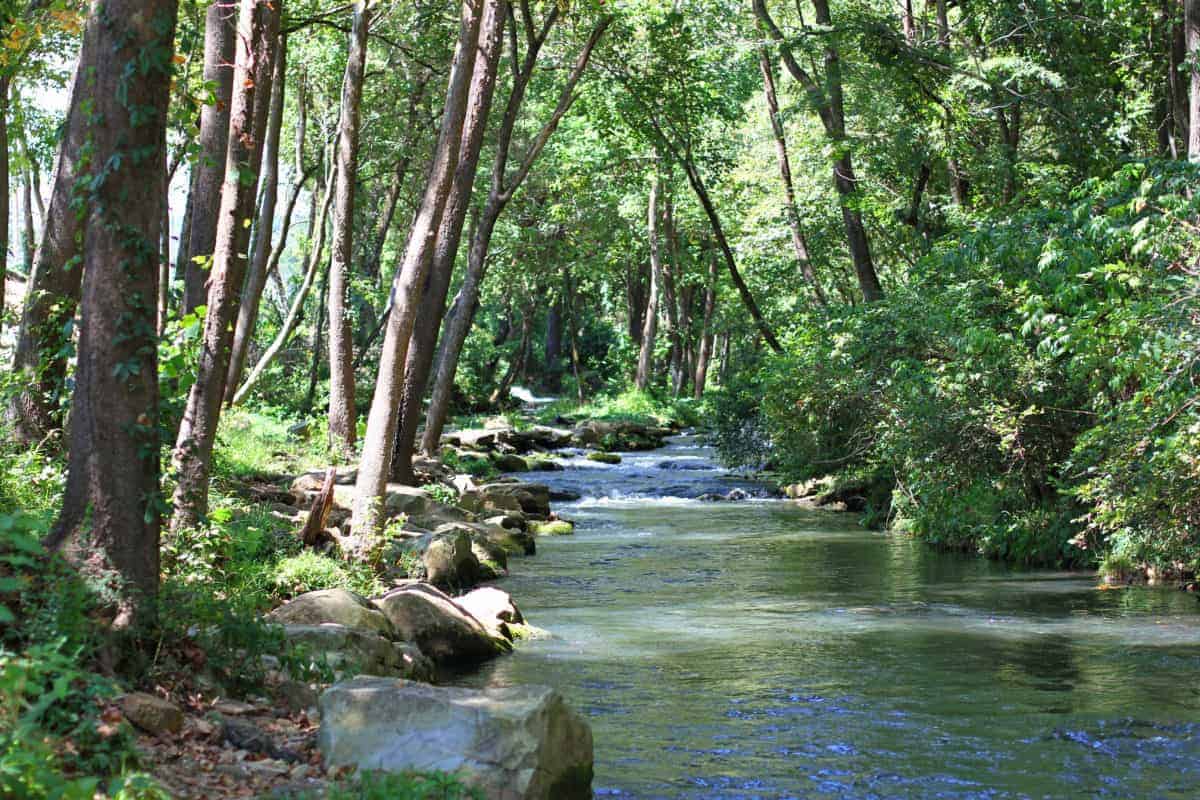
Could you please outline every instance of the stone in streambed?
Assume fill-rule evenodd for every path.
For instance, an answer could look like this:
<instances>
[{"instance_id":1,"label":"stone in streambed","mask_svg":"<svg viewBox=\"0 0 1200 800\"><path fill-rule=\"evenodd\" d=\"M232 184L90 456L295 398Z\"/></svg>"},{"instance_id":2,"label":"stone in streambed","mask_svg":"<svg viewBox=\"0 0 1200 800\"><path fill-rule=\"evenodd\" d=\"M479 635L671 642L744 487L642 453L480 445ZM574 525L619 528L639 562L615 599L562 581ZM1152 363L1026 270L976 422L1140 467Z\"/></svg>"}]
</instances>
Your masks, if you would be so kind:
<instances>
[{"instance_id":1,"label":"stone in streambed","mask_svg":"<svg viewBox=\"0 0 1200 800\"><path fill-rule=\"evenodd\" d=\"M356 630L369 632L393 639L395 632L386 617L366 599L352 592L342 589L328 589L302 594L267 614L268 621L285 625L320 625L329 623Z\"/></svg>"},{"instance_id":2,"label":"stone in streambed","mask_svg":"<svg viewBox=\"0 0 1200 800\"><path fill-rule=\"evenodd\" d=\"M364 770L404 771L413 770L437 770L457 773L491 800L583 800L592 797L593 748L591 731L585 720L551 688L531 686L478 690L429 686L385 679L362 678L334 685L322 695L319 746L328 768L352 765Z\"/></svg>"},{"instance_id":3,"label":"stone in streambed","mask_svg":"<svg viewBox=\"0 0 1200 800\"><path fill-rule=\"evenodd\" d=\"M451 598L428 584L413 584L393 591L374 601L377 606L387 617L402 638L416 643L422 651L439 664L469 664L487 660L511 649L511 645L504 639L496 636L476 618L455 603Z\"/></svg>"},{"instance_id":4,"label":"stone in streambed","mask_svg":"<svg viewBox=\"0 0 1200 800\"><path fill-rule=\"evenodd\" d=\"M502 472L525 472L529 471L530 467L526 460L519 455L508 453L499 453L494 452L489 455L496 468Z\"/></svg>"},{"instance_id":5,"label":"stone in streambed","mask_svg":"<svg viewBox=\"0 0 1200 800\"><path fill-rule=\"evenodd\" d=\"M614 465L622 463L622 457L616 453L604 452L589 452L586 456L587 460L595 462Z\"/></svg>"},{"instance_id":6,"label":"stone in streambed","mask_svg":"<svg viewBox=\"0 0 1200 800\"><path fill-rule=\"evenodd\" d=\"M550 521L530 523L530 531L536 535L545 536L551 536L572 535L574 532L574 523L567 520L559 519Z\"/></svg>"}]
</instances>

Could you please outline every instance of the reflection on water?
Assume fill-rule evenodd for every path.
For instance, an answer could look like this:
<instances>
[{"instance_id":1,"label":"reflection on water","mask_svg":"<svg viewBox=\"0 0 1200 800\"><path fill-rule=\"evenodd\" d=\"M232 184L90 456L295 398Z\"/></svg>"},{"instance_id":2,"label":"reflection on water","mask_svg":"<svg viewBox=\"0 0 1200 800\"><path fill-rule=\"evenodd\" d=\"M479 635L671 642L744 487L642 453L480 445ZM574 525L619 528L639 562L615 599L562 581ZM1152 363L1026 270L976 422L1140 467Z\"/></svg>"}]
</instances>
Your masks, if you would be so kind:
<instances>
[{"instance_id":1,"label":"reflection on water","mask_svg":"<svg viewBox=\"0 0 1200 800\"><path fill-rule=\"evenodd\" d=\"M541 540L537 558L516 561L505 587L552 637L530 643L461 682L483 684L543 683L557 687L590 718L596 738L597 797L621 798L1200 798L1200 602L1173 590L1097 591L1093 578L1070 573L1014 571L993 563L934 552L905 539L864 532L850 519L773 500L712 504L686 498L754 485L716 470L707 452L682 439L666 451L630 456L618 467L579 461L547 482L585 496L560 510L578 521L577 536Z\"/></svg>"}]
</instances>

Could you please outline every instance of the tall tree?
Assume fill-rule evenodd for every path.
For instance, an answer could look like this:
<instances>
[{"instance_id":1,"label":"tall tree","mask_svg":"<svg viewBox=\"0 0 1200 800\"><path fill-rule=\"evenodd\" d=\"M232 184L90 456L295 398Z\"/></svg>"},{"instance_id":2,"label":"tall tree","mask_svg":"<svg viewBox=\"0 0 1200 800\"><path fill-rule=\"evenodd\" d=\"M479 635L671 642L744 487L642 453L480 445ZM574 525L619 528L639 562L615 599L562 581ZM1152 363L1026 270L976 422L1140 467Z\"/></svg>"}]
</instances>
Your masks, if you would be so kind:
<instances>
[{"instance_id":1,"label":"tall tree","mask_svg":"<svg viewBox=\"0 0 1200 800\"><path fill-rule=\"evenodd\" d=\"M173 68L173 46L177 0L106 0L94 3L85 30L79 71L88 75L92 92L76 96L73 102L90 104L90 116L105 123L90 127L87 146L91 152L80 343L73 404L68 473L61 514L46 542L48 548L65 550L71 560L115 597L113 625L123 628L152 614L159 581L160 486L156 311L159 230L162 194L145 188L160 186L164 167L166 111Z\"/></svg>"},{"instance_id":2,"label":"tall tree","mask_svg":"<svg viewBox=\"0 0 1200 800\"><path fill-rule=\"evenodd\" d=\"M393 281L393 309L389 316L383 341L377 383L369 415L358 476L354 515L355 535L346 545L351 554L360 554L371 547L383 526L382 500L391 468L404 368L417 309L420 287L432 259L438 231L452 185L460 154L461 137L468 104L470 83L481 36L484 0L466 0L462 4L458 42L449 78L441 127L421 203L410 228L404 254Z\"/></svg>"},{"instance_id":3,"label":"tall tree","mask_svg":"<svg viewBox=\"0 0 1200 800\"><path fill-rule=\"evenodd\" d=\"M797 204L791 165L783 122L777 97L773 63L766 48L762 47L759 54L760 69L763 79L765 100L775 141L780 177L785 196L785 212L791 234L793 248L802 275L813 291L819 305L825 306L827 301L812 264Z\"/></svg>"},{"instance_id":4,"label":"tall tree","mask_svg":"<svg viewBox=\"0 0 1200 800\"><path fill-rule=\"evenodd\" d=\"M88 63L81 59L76 67L70 101L62 129L50 197L25 296L14 361L14 371L22 376L9 408L17 435L26 444L35 444L62 427L62 403L65 395L74 321L81 294L83 272L81 246L88 199L86 193L92 155L87 143L94 114L89 113L87 99L94 94L96 84Z\"/></svg>"},{"instance_id":5,"label":"tall tree","mask_svg":"<svg viewBox=\"0 0 1200 800\"><path fill-rule=\"evenodd\" d=\"M371 9L367 2L359 0L354 5L354 17L349 39L349 53L343 81L337 149L337 172L335 189L334 222L329 283L329 340L330 396L328 415L330 442L333 451L346 455L353 455L356 439L355 377L351 325L346 305L353 248L355 193L357 181L361 107Z\"/></svg>"},{"instance_id":6,"label":"tall tree","mask_svg":"<svg viewBox=\"0 0 1200 800\"><path fill-rule=\"evenodd\" d=\"M237 6L230 2L212 2L206 13L203 78L206 85L213 86L213 95L201 111L198 160L193 169L188 207L188 241L180 243L184 285L183 312L190 313L207 301L207 286L217 233L222 191L225 184L229 143L234 73L233 63L237 52L238 22Z\"/></svg>"},{"instance_id":7,"label":"tall tree","mask_svg":"<svg viewBox=\"0 0 1200 800\"><path fill-rule=\"evenodd\" d=\"M479 53L476 58L453 187L441 220L432 261L422 287L419 310L414 325L405 365L400 412L392 463L392 478L403 483L415 483L412 457L426 386L433 361L438 333L444 314L447 296L474 184L485 130L491 109L499 63L504 22L509 13L507 0L487 3L484 12Z\"/></svg>"},{"instance_id":8,"label":"tall tree","mask_svg":"<svg viewBox=\"0 0 1200 800\"><path fill-rule=\"evenodd\" d=\"M517 58L515 32L510 37L515 69L503 119L497 135L490 187L471 241L463 283L446 316L436 359L435 375L422 441L422 450L429 455L438 452L441 434L448 413L460 356L476 312L492 237L499 217L528 175L545 146L577 98L575 90L586 69L594 49L612 22L612 17L604 16L596 22L559 93L557 105L534 139L517 169L510 177L508 170L511 145L521 107L541 49L557 17L557 6L550 8L539 30L530 16L528 4L521 4L526 34L525 58Z\"/></svg>"},{"instance_id":9,"label":"tall tree","mask_svg":"<svg viewBox=\"0 0 1200 800\"><path fill-rule=\"evenodd\" d=\"M206 516L211 459L224 396L235 320L246 271L251 219L262 155L261 132L265 124L267 102L255 103L260 94L270 96L275 47L280 29L280 0L241 0L238 24L238 51L230 116L229 146L211 272L197 378L191 389L173 453L173 465L177 476L172 524L174 530L196 528Z\"/></svg>"},{"instance_id":10,"label":"tall tree","mask_svg":"<svg viewBox=\"0 0 1200 800\"><path fill-rule=\"evenodd\" d=\"M274 253L272 245L279 189L280 144L286 88L287 58L287 34L281 33L274 67L262 164L262 199L253 233L254 237L242 300L239 307L226 386L226 404L232 404L234 394L241 381L250 344L253 337ZM297 178L285 210L284 229L280 237L285 241L293 207L305 177L303 154L307 125L306 98L302 86L298 96L298 117L296 127L296 155L294 166Z\"/></svg>"},{"instance_id":11,"label":"tall tree","mask_svg":"<svg viewBox=\"0 0 1200 800\"><path fill-rule=\"evenodd\" d=\"M835 145L837 157L833 169L834 184L841 200L841 209L852 261L864 299L870 303L883 298L883 291L876 272L869 241L861 214L856 203L857 180L847 139L844 104L844 93L839 50L837 46L828 0L814 0L815 20L826 40L824 51L824 86L802 66L793 53L788 39L769 13L765 0L753 0L753 11L767 33L778 45L783 63L793 77L803 88L810 103L820 118L828 138Z\"/></svg>"},{"instance_id":12,"label":"tall tree","mask_svg":"<svg viewBox=\"0 0 1200 800\"><path fill-rule=\"evenodd\" d=\"M9 154L9 101L11 78L7 75L0 75L0 328L2 328L8 270L8 262L11 183L11 168Z\"/></svg>"},{"instance_id":13,"label":"tall tree","mask_svg":"<svg viewBox=\"0 0 1200 800\"><path fill-rule=\"evenodd\" d=\"M647 209L647 235L649 246L651 269L650 285L647 295L635 382L636 390L643 392L647 391L652 380L652 369L658 321L658 306L663 284L661 254L658 234L659 196L661 189L661 178L657 174L650 190Z\"/></svg>"},{"instance_id":14,"label":"tall tree","mask_svg":"<svg viewBox=\"0 0 1200 800\"><path fill-rule=\"evenodd\" d=\"M1200 0L1185 0L1185 17L1184 21L1187 61L1190 78L1188 130L1188 159L1194 162L1200 161L1200 63L1196 60L1200 58Z\"/></svg>"}]
</instances>

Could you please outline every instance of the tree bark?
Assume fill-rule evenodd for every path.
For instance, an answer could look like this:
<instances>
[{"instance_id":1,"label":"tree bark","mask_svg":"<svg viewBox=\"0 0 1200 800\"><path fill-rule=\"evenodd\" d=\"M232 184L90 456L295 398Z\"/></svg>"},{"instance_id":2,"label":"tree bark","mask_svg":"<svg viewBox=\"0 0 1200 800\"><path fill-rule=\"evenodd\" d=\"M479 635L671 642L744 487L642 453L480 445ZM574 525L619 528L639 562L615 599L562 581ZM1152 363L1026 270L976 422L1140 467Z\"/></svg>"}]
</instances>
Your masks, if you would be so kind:
<instances>
[{"instance_id":1,"label":"tree bark","mask_svg":"<svg viewBox=\"0 0 1200 800\"><path fill-rule=\"evenodd\" d=\"M559 296L547 311L544 352L545 384L547 389L552 393L560 393L562 385L563 329L563 301Z\"/></svg>"},{"instance_id":2,"label":"tree bark","mask_svg":"<svg viewBox=\"0 0 1200 800\"><path fill-rule=\"evenodd\" d=\"M672 200L669 196L664 205L664 219L667 244L670 260L662 263L662 279L663 301L666 305L670 348L668 372L672 396L677 398L681 394L684 378L683 360L684 354L680 307L681 297L676 284L676 276L680 274L680 264L677 242L677 233L674 222L674 209Z\"/></svg>"},{"instance_id":3,"label":"tree bark","mask_svg":"<svg viewBox=\"0 0 1200 800\"><path fill-rule=\"evenodd\" d=\"M383 525L382 500L391 466L402 391L403 374L417 309L419 292L431 262L439 228L459 160L461 137L467 109L469 90L481 33L483 0L466 0L462 5L458 44L449 79L441 129L421 204L409 232L403 259L394 278L394 303L382 345L377 384L369 415L356 487L357 493L353 517L356 529L354 537L347 542L351 556L361 556L381 533Z\"/></svg>"},{"instance_id":4,"label":"tree bark","mask_svg":"<svg viewBox=\"0 0 1200 800\"><path fill-rule=\"evenodd\" d=\"M365 0L354 3L354 17L349 39L349 53L342 86L340 121L336 156L338 168L335 190L334 217L329 293L329 329L330 399L328 413L330 445L334 453L349 456L353 454L356 440L355 374L353 364L353 339L346 304L353 247L355 192L357 182L360 111L367 51L367 40L371 12Z\"/></svg>"},{"instance_id":5,"label":"tree bark","mask_svg":"<svg viewBox=\"0 0 1200 800\"><path fill-rule=\"evenodd\" d=\"M214 253L229 147L230 120L234 75L233 61L237 52L237 13L231 2L214 2L209 6L206 16L203 80L213 86L213 102L202 108L198 144L200 153L192 180L189 235L186 245L181 238L180 247L185 254L180 260L184 267L184 281L183 314L190 313L207 301L207 283L211 268L208 260Z\"/></svg>"},{"instance_id":6,"label":"tree bark","mask_svg":"<svg viewBox=\"0 0 1200 800\"><path fill-rule=\"evenodd\" d=\"M430 268L423 284L419 311L415 320L405 364L399 420L392 459L392 475L395 480L408 484L415 483L412 460L424 396L433 362L438 332L443 319L447 296L470 202L487 122L491 109L501 50L501 44L508 5L507 0L487 0L481 25L480 49L475 62L453 187L444 211Z\"/></svg>"},{"instance_id":7,"label":"tree bark","mask_svg":"<svg viewBox=\"0 0 1200 800\"><path fill-rule=\"evenodd\" d=\"M18 148L25 164L21 172L21 184L22 252L22 268L27 276L31 274L36 245L35 237L32 165L31 155L27 143L27 132L22 126L18 130ZM4 302L0 299L0 313Z\"/></svg>"},{"instance_id":8,"label":"tree bark","mask_svg":"<svg viewBox=\"0 0 1200 800\"><path fill-rule=\"evenodd\" d=\"M79 71L86 75L91 92L77 94L72 102L83 103L86 96L105 124L89 129L90 177L80 340L72 414L68 470L61 514L46 540L47 549L62 549L86 576L115 595L113 626L121 629L152 617L159 583L160 485L156 313L161 192L145 190L163 182L166 123L177 7L175 0L110 0L94 7L86 25Z\"/></svg>"},{"instance_id":9,"label":"tree bark","mask_svg":"<svg viewBox=\"0 0 1200 800\"><path fill-rule=\"evenodd\" d=\"M1193 162L1200 162L1200 64L1196 63L1200 55L1200 0L1185 0L1185 38L1190 79L1189 90L1188 143L1188 159Z\"/></svg>"},{"instance_id":10,"label":"tree bark","mask_svg":"<svg viewBox=\"0 0 1200 800\"><path fill-rule=\"evenodd\" d=\"M658 318L658 308L663 280L661 258L658 235L658 200L661 189L661 177L656 177L649 194L647 219L647 235L649 246L651 269L650 285L647 296L635 383L637 391L646 393L652 381L653 357L656 341Z\"/></svg>"},{"instance_id":11,"label":"tree bark","mask_svg":"<svg viewBox=\"0 0 1200 800\"><path fill-rule=\"evenodd\" d=\"M14 361L14 372L19 373L18 389L9 408L17 437L26 444L34 445L62 426L62 400L65 394L68 362L72 348L72 325L80 299L82 283L81 249L86 182L89 157L85 147L91 127L84 105L94 92L94 83L88 65L80 61L76 68L71 97L56 160L53 185L32 270L28 281ZM8 215L0 212L0 226L4 225Z\"/></svg>"},{"instance_id":12,"label":"tree bark","mask_svg":"<svg viewBox=\"0 0 1200 800\"><path fill-rule=\"evenodd\" d=\"M436 363L435 380L427 413L421 450L433 456L438 452L441 435L449 410L459 359L477 309L480 287L486 271L486 261L496 223L503 210L522 184L563 117L576 99L575 89L586 68L595 47L613 19L605 16L597 22L560 92L556 107L537 135L514 175L507 178L509 152L518 114L540 49L557 17L557 6L548 12L541 32L528 34L529 44L521 67L516 69L503 120L498 134L491 186L470 246L466 275L444 324ZM527 19L527 30L533 31L532 22Z\"/></svg>"},{"instance_id":13,"label":"tree bark","mask_svg":"<svg viewBox=\"0 0 1200 800\"><path fill-rule=\"evenodd\" d=\"M791 232L792 244L802 276L814 292L818 305L827 306L827 300L812 264L797 204L786 138L778 101L773 67L766 48L760 48L760 70L763 76L764 92L775 141L780 175L785 194L785 212Z\"/></svg>"},{"instance_id":14,"label":"tree bark","mask_svg":"<svg viewBox=\"0 0 1200 800\"><path fill-rule=\"evenodd\" d=\"M241 0L238 28L238 53L230 116L229 147L213 258L197 378L191 389L173 453L177 482L174 498L173 531L198 527L206 517L211 459L225 391L235 319L245 277L250 230L248 224L253 212L262 154L261 133L265 125L267 103L255 103L260 94L269 97L280 24L280 0Z\"/></svg>"},{"instance_id":15,"label":"tree bark","mask_svg":"<svg viewBox=\"0 0 1200 800\"><path fill-rule=\"evenodd\" d=\"M253 339L273 253L272 242L278 197L280 143L286 86L287 54L287 34L281 34L277 46L265 139L261 182L263 195L254 232L254 241L242 299L239 306L227 380L225 402L231 404L242 378L250 345ZM307 123L305 99L302 93L299 98L299 115L297 123L297 153L299 157L295 163L299 183L304 176L302 155ZM263 100L261 93L255 102Z\"/></svg>"},{"instance_id":16,"label":"tree bark","mask_svg":"<svg viewBox=\"0 0 1200 800\"><path fill-rule=\"evenodd\" d=\"M712 329L713 317L715 311L718 274L718 263L715 255L710 258L708 277L708 284L706 288L703 321L700 340L700 347L697 357L694 381L694 398L698 401L702 399L706 387L708 370L713 346L713 333Z\"/></svg>"}]
</instances>

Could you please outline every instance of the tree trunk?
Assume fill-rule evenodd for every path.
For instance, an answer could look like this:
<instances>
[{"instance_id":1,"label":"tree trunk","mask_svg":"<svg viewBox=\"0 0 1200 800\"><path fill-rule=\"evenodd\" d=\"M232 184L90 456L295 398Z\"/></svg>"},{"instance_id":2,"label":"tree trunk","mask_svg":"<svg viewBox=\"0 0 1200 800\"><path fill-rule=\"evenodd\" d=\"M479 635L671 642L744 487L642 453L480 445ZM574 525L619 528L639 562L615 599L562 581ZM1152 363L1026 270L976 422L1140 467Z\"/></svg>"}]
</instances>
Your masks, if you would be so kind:
<instances>
[{"instance_id":1,"label":"tree trunk","mask_svg":"<svg viewBox=\"0 0 1200 800\"><path fill-rule=\"evenodd\" d=\"M857 182L850 153L846 146L844 103L839 51L830 38L824 47L825 89L796 60L784 35L769 15L764 0L753 0L753 7L757 18L770 37L778 43L782 59L789 72L802 86L822 122L827 136L842 153L833 167L834 186L838 193L850 252L861 291L865 300L871 302L882 299L883 293L874 265L867 236L860 213L854 206ZM814 0L816 22L827 37L834 36L828 0ZM764 338L775 348L772 337L764 333Z\"/></svg>"},{"instance_id":2,"label":"tree trunk","mask_svg":"<svg viewBox=\"0 0 1200 800\"><path fill-rule=\"evenodd\" d=\"M329 270L325 269L317 301L318 318L310 342L311 356L309 376L309 383L302 409L302 416L310 416L314 407L316 390L319 379L319 373L321 361L323 334L326 319L327 301L329 286Z\"/></svg>"},{"instance_id":3,"label":"tree trunk","mask_svg":"<svg viewBox=\"0 0 1200 800\"><path fill-rule=\"evenodd\" d=\"M694 397L697 401L701 400L706 387L708 370L713 346L713 335L712 326L715 309L718 274L718 263L715 254L710 260L708 276L708 284L706 288L703 321L700 339L700 348L697 356L694 380Z\"/></svg>"},{"instance_id":4,"label":"tree trunk","mask_svg":"<svg viewBox=\"0 0 1200 800\"><path fill-rule=\"evenodd\" d=\"M191 389L173 453L177 482L174 498L173 531L198 527L206 517L211 459L225 393L233 328L245 278L250 229L247 223L253 213L262 154L261 138L268 103L255 102L260 95L269 97L280 24L280 2L276 0L241 0L238 27L238 54L230 114L229 147L214 250L197 378Z\"/></svg>"},{"instance_id":5,"label":"tree trunk","mask_svg":"<svg viewBox=\"0 0 1200 800\"><path fill-rule=\"evenodd\" d=\"M545 344L544 348L545 386L552 393L561 392L562 382L563 326L563 303L561 297L556 299L547 311Z\"/></svg>"},{"instance_id":6,"label":"tree trunk","mask_svg":"<svg viewBox=\"0 0 1200 800\"><path fill-rule=\"evenodd\" d=\"M370 410L358 476L354 516L356 534L347 544L353 556L361 556L383 530L382 499L390 472L402 393L403 375L418 304L420 288L429 268L446 203L451 193L459 158L462 132L467 110L471 80L481 34L482 10L480 0L463 2L458 44L450 74L442 123L422 201L409 232L403 258L394 278L394 303L382 345L377 384Z\"/></svg>"},{"instance_id":7,"label":"tree trunk","mask_svg":"<svg viewBox=\"0 0 1200 800\"><path fill-rule=\"evenodd\" d=\"M232 405L234 395L241 382L250 345L253 339L273 253L272 242L278 197L280 143L286 86L287 54L287 36L283 33L278 42L271 90L263 158L262 179L263 195L254 232L254 241L242 301L239 307L227 380L225 402ZM302 154L307 122L305 98L301 92L298 103L299 115L297 122L297 160L295 166L298 175L303 176ZM261 94L255 102L263 100Z\"/></svg>"},{"instance_id":8,"label":"tree trunk","mask_svg":"<svg viewBox=\"0 0 1200 800\"><path fill-rule=\"evenodd\" d=\"M9 228L11 186L8 121L10 79L0 77L0 331L3 327L3 321L8 269L8 249L10 233Z\"/></svg>"},{"instance_id":9,"label":"tree trunk","mask_svg":"<svg viewBox=\"0 0 1200 800\"><path fill-rule=\"evenodd\" d=\"M342 88L340 122L336 157L338 166L335 192L332 258L330 267L329 316L330 399L328 413L330 445L334 454L353 455L356 440L355 372L353 366L353 340L346 303L353 250L355 191L357 181L360 111L367 50L367 39L371 12L364 0L354 3L354 18L349 40L349 52Z\"/></svg>"},{"instance_id":10,"label":"tree trunk","mask_svg":"<svg viewBox=\"0 0 1200 800\"><path fill-rule=\"evenodd\" d=\"M522 184L563 117L576 99L575 90L595 47L612 21L611 17L603 17L597 22L560 91L556 107L537 135L514 175L506 180L511 139L529 80L532 74L540 48L557 16L557 6L550 8L540 34L531 35L523 64L515 72L502 124L498 134L491 186L470 246L466 275L445 322L436 362L435 380L426 417L422 448L425 453L432 455L438 452L441 435L449 410L459 358L478 306L480 287L486 271L486 260L495 226L500 214Z\"/></svg>"},{"instance_id":11,"label":"tree trunk","mask_svg":"<svg viewBox=\"0 0 1200 800\"><path fill-rule=\"evenodd\" d=\"M1175 126L1175 138L1185 149L1190 140L1190 80L1185 80L1183 68L1188 62L1188 50L1185 29L1187 24L1171 23L1171 40L1168 82L1171 94L1172 114ZM1168 6L1164 10L1167 17L1174 20L1171 3L1178 11L1180 0L1166 0Z\"/></svg>"},{"instance_id":12,"label":"tree trunk","mask_svg":"<svg viewBox=\"0 0 1200 800\"><path fill-rule=\"evenodd\" d=\"M229 146L230 120L234 75L233 61L237 52L237 14L232 2L213 2L206 13L203 81L213 87L213 102L202 108L198 143L200 154L195 166L189 203L190 222L187 242L180 240L181 262L184 267L184 281L183 314L190 313L207 302L207 283L211 268L210 258L214 252Z\"/></svg>"},{"instance_id":13,"label":"tree trunk","mask_svg":"<svg viewBox=\"0 0 1200 800\"><path fill-rule=\"evenodd\" d=\"M752 294L742 278L737 266L734 255L726 237L718 215L701 177L691 161L685 161L684 166L690 183L699 200L710 222L713 234L725 260L727 269L743 303L753 319L763 337L776 353L782 352L782 348L763 316Z\"/></svg>"},{"instance_id":14,"label":"tree trunk","mask_svg":"<svg viewBox=\"0 0 1200 800\"><path fill-rule=\"evenodd\" d=\"M569 268L564 273L564 304L569 326L571 345L571 361L573 373L576 384L577 402L581 405L585 402L585 395L579 348L580 321L577 316L574 281Z\"/></svg>"},{"instance_id":15,"label":"tree trunk","mask_svg":"<svg viewBox=\"0 0 1200 800\"><path fill-rule=\"evenodd\" d=\"M664 217L667 243L670 261L663 263L662 274L663 300L667 308L668 336L670 347L668 374L673 397L679 397L684 379L683 358L684 357L680 305L682 299L676 285L676 275L680 274L680 262L678 253L677 236L674 221L674 209L672 200L669 196L665 202Z\"/></svg>"},{"instance_id":16,"label":"tree trunk","mask_svg":"<svg viewBox=\"0 0 1200 800\"><path fill-rule=\"evenodd\" d=\"M526 308L522 314L521 335L516 352L499 384L495 388L489 398L489 405L496 406L506 398L517 377L524 372L529 356L532 338L532 326L533 316L531 308Z\"/></svg>"},{"instance_id":17,"label":"tree trunk","mask_svg":"<svg viewBox=\"0 0 1200 800\"><path fill-rule=\"evenodd\" d=\"M650 286L648 292L635 383L635 387L640 392L647 392L652 380L653 360L658 320L658 308L663 278L658 232L658 201L661 188L661 178L656 176L649 195L647 219L648 225L647 229L651 266Z\"/></svg>"},{"instance_id":18,"label":"tree trunk","mask_svg":"<svg viewBox=\"0 0 1200 800\"><path fill-rule=\"evenodd\" d=\"M646 304L646 291L649 278L649 269L648 265L639 261L637 265L626 270L626 301L628 332L631 341L640 348L641 340L641 333L644 323L643 317Z\"/></svg>"},{"instance_id":19,"label":"tree trunk","mask_svg":"<svg viewBox=\"0 0 1200 800\"><path fill-rule=\"evenodd\" d=\"M1200 0L1185 0L1185 38L1190 79L1189 89L1188 144L1188 159L1193 162L1200 162L1200 64L1196 63L1200 55Z\"/></svg>"},{"instance_id":20,"label":"tree trunk","mask_svg":"<svg viewBox=\"0 0 1200 800\"><path fill-rule=\"evenodd\" d=\"M162 193L145 189L161 185L177 3L173 0L107 0L103 11L89 15L78 70L87 76L90 92L75 94L74 103L87 99L106 124L90 128L91 175L86 232L82 317L72 416L68 470L61 514L45 542L49 549L62 549L97 586L114 594L113 627L124 628L152 617L159 584L160 485L157 356L155 317Z\"/></svg>"},{"instance_id":21,"label":"tree trunk","mask_svg":"<svg viewBox=\"0 0 1200 800\"><path fill-rule=\"evenodd\" d=\"M760 69L763 77L765 97L775 140L780 175L785 194L785 212L791 232L793 248L803 277L813 290L819 305L823 307L827 305L826 296L815 274L798 210L784 128L778 102L773 68L767 50L764 46L760 51Z\"/></svg>"},{"instance_id":22,"label":"tree trunk","mask_svg":"<svg viewBox=\"0 0 1200 800\"><path fill-rule=\"evenodd\" d=\"M22 252L22 268L27 276L31 274L36 245L35 234L33 199L32 164L31 156L27 144L27 131L23 129L18 129L18 141L19 151L25 163L21 173L21 182ZM2 305L3 301L0 299L0 312L3 312Z\"/></svg>"},{"instance_id":23,"label":"tree trunk","mask_svg":"<svg viewBox=\"0 0 1200 800\"><path fill-rule=\"evenodd\" d=\"M493 1L485 6L480 37L480 51L476 58L453 186L440 225L432 261L422 289L420 309L415 320L405 364L400 413L392 462L392 475L395 480L409 485L415 482L412 464L418 426L422 415L422 403L434 358L438 332L443 320L447 296L470 202L487 122L492 104L501 51L501 42L508 3Z\"/></svg>"},{"instance_id":24,"label":"tree trunk","mask_svg":"<svg viewBox=\"0 0 1200 800\"><path fill-rule=\"evenodd\" d=\"M85 145L91 128L84 104L93 94L89 67L81 61L76 68L72 92L57 156L53 185L32 270L28 281L13 367L21 377L10 407L16 435L25 444L36 444L62 425L62 401L66 388L67 365L72 349L72 326L81 294L82 270L80 247L83 227L82 204L75 204L76 198L82 199L86 190L86 176L79 173L86 163ZM6 224L7 213L0 213L0 228Z\"/></svg>"}]
</instances>

